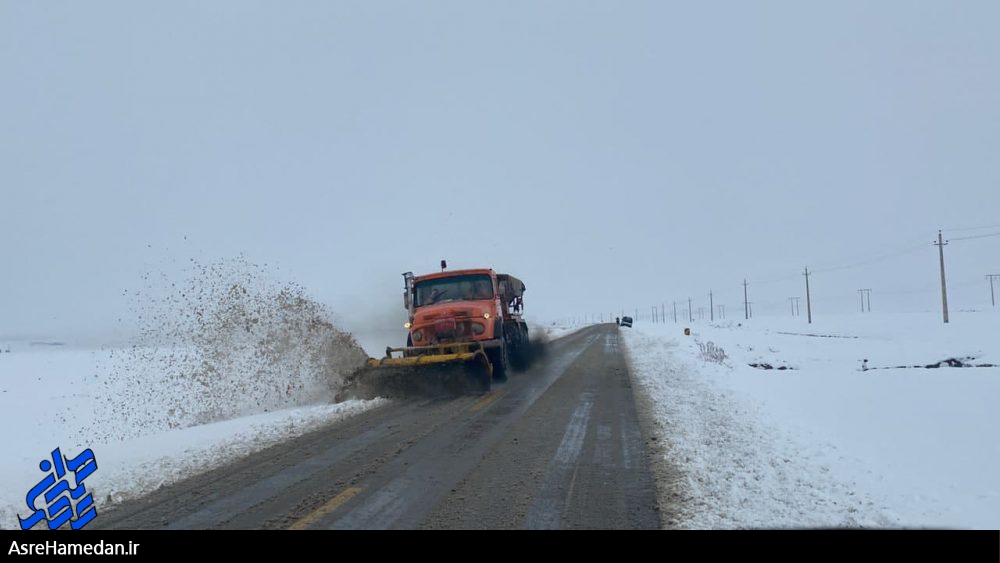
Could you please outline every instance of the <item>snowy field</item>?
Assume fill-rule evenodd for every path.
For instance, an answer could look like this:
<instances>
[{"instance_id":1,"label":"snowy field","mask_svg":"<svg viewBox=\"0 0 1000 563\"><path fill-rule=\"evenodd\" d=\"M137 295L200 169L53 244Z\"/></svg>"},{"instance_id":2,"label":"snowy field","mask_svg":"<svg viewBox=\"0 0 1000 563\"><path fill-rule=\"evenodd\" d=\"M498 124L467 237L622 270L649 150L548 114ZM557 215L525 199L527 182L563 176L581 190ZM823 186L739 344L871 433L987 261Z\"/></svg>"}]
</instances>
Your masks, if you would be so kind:
<instances>
[{"instance_id":1,"label":"snowy field","mask_svg":"<svg viewBox=\"0 0 1000 563\"><path fill-rule=\"evenodd\" d=\"M1000 528L1000 411L1000 367L948 367L952 365L1000 365L1000 315L989 312L952 314L951 323L944 326L939 314L863 314L816 318L810 326L803 317L691 322L692 336L683 336L684 325L637 323L633 329L622 329L633 371L652 400L660 436L667 443L666 458L684 474L680 486L687 528L865 527Z\"/></svg>"},{"instance_id":2,"label":"snowy field","mask_svg":"<svg viewBox=\"0 0 1000 563\"><path fill-rule=\"evenodd\" d=\"M25 343L0 343L0 349L12 351L0 354L0 424L4 429L4 455L0 461L0 529L19 529L18 517L27 518L26 493L45 476L38 466L57 447L69 459L90 447L99 469L86 479L86 490L93 493L98 514L115 503L135 497L329 423L379 405L381 401L351 401L333 405L327 390L286 387L278 394L275 387L244 387L240 393L226 394L183 383L175 364L168 363L162 350L148 356L131 349L89 349L66 346L31 346ZM152 356L161 361L145 361ZM186 412L176 410L184 404Z\"/></svg>"}]
</instances>

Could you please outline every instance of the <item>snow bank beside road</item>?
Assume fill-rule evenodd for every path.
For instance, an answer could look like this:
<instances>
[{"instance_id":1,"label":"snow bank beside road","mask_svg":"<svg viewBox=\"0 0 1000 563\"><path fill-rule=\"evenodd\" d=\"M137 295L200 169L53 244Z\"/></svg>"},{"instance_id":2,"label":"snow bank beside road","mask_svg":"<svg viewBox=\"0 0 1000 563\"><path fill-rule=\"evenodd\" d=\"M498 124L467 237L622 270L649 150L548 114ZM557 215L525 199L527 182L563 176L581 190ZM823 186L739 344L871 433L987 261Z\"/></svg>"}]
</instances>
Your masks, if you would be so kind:
<instances>
[{"instance_id":1,"label":"snow bank beside road","mask_svg":"<svg viewBox=\"0 0 1000 563\"><path fill-rule=\"evenodd\" d=\"M668 445L667 457L684 473L686 526L695 528L746 527L921 527L1000 528L1000 445L994 436L1000 417L994 403L1000 392L1000 368L882 369L861 371L865 357L871 366L922 365L957 356L976 357L980 363L997 363L1000 317L983 313L960 315L944 328L934 315L842 317L808 325L788 319L759 319L752 322L696 325L691 337L683 337L680 325L638 325L635 330L622 329L636 376L654 403L659 429ZM703 352L709 341L726 352L721 363ZM787 366L786 371L754 369L749 363Z\"/></svg>"},{"instance_id":2,"label":"snow bank beside road","mask_svg":"<svg viewBox=\"0 0 1000 563\"><path fill-rule=\"evenodd\" d=\"M536 334L539 330L544 331L545 337L549 341L563 337L585 328L591 325L576 324L578 325L557 324L553 323L548 325L538 326L533 325L529 327L529 331L532 335Z\"/></svg>"},{"instance_id":3,"label":"snow bank beside road","mask_svg":"<svg viewBox=\"0 0 1000 563\"><path fill-rule=\"evenodd\" d=\"M96 458L98 470L86 480L87 491L93 493L98 514L112 503L134 497L381 403L377 401L332 404L344 377L362 365L367 356L351 335L334 327L327 311L296 286L272 281L265 270L241 259L204 266L194 263L191 279L166 285L157 279L136 294L135 312L142 328L133 346L96 349L0 342L0 348L13 350L0 356L0 424L4 429L4 456L0 463L0 528L19 528L17 515L28 516L25 494L45 476L38 464L58 447L69 458L90 447Z\"/></svg>"},{"instance_id":4,"label":"snow bank beside road","mask_svg":"<svg viewBox=\"0 0 1000 563\"><path fill-rule=\"evenodd\" d=\"M136 497L343 418L380 405L385 401L350 401L338 404L318 404L277 410L173 429L161 417L163 407L182 398L181 389L163 390L162 396L150 395L144 406L148 411L139 430L130 426L136 420L127 416L117 418L94 406L107 391L106 374L100 367L112 363L112 353L125 351L48 348L0 355L0 424L4 429L4 455L0 460L0 529L19 529L18 516L28 516L25 494L44 477L37 465L57 447L70 458L89 447L94 452L99 469L86 480L87 490L93 492L98 514L117 502ZM149 381L132 381L135 385L156 386L157 378ZM193 402L198 400L197 395L187 397ZM142 372L153 378L151 370Z\"/></svg>"}]
</instances>

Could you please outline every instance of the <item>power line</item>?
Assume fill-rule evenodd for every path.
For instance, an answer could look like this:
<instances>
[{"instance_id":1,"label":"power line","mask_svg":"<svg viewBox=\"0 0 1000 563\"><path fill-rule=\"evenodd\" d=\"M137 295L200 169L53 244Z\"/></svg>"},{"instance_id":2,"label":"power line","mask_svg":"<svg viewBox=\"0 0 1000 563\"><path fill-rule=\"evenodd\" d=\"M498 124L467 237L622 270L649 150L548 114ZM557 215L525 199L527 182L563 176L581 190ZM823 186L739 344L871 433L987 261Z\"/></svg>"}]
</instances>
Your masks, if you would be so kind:
<instances>
[{"instance_id":1,"label":"power line","mask_svg":"<svg viewBox=\"0 0 1000 563\"><path fill-rule=\"evenodd\" d=\"M943 229L951 232L955 232L975 230L979 230L991 228L1000 228L1000 224L996 224L994 225L990 225L975 227L954 228L948 229Z\"/></svg>"},{"instance_id":2,"label":"power line","mask_svg":"<svg viewBox=\"0 0 1000 563\"><path fill-rule=\"evenodd\" d=\"M1000 232L996 233L981 235L968 236L964 237L950 238L949 241L964 240L983 238L998 236L1000 236Z\"/></svg>"},{"instance_id":3,"label":"power line","mask_svg":"<svg viewBox=\"0 0 1000 563\"><path fill-rule=\"evenodd\" d=\"M867 266L920 251L926 248L925 243L917 245L911 244L904 246L898 246L894 249L853 262L811 270L807 274L801 273L797 275L806 275L807 295L807 314L811 323L811 300L808 276L818 273L825 273ZM1000 231L953 238L944 242L943 237L933 244L939 247L939 258L943 271L943 246L949 242L996 237L1000 237ZM929 292L934 289L911 288L892 290L880 288L881 294L890 295L912 294ZM746 320L752 317L748 293L749 281L745 278L743 282L745 316ZM762 280L755 280L754 285L765 285L793 279L797 276L793 274ZM971 231L995 228L1000 228L1000 224L946 229L950 231ZM947 291L942 270L941 274L942 306L946 308ZM865 308L870 311L870 290L866 290L862 296ZM689 321L693 321L693 306L689 297L688 315ZM714 295L710 292L710 315L714 315L713 299ZM676 301L671 304L675 321L677 323ZM975 282L962 282L960 286L970 285ZM658 316L654 306L653 319ZM797 301L794 308L798 308ZM662 313L661 318L667 316ZM798 314L797 310L792 314Z\"/></svg>"},{"instance_id":4,"label":"power line","mask_svg":"<svg viewBox=\"0 0 1000 563\"><path fill-rule=\"evenodd\" d=\"M769 278L762 280L755 280L754 285L766 285L786 281L793 279L797 279L797 274L793 274L775 278Z\"/></svg>"},{"instance_id":5,"label":"power line","mask_svg":"<svg viewBox=\"0 0 1000 563\"><path fill-rule=\"evenodd\" d=\"M860 267L883 261L887 259L905 255L927 247L922 244L906 243L892 247L882 253L875 255L870 258L861 258L856 262L849 262L844 264L827 267L821 267L810 272L811 273L820 273ZM790 274L777 277L762 279L755 279L754 285L763 285L796 279L798 274ZM914 239L918 236L915 232L913 237L906 237L909 239Z\"/></svg>"},{"instance_id":6,"label":"power line","mask_svg":"<svg viewBox=\"0 0 1000 563\"><path fill-rule=\"evenodd\" d=\"M879 263L891 258L896 258L922 250L926 247L922 243L918 245L908 245L898 250L894 250L855 262L822 268L815 269L809 273L825 273L856 268ZM799 274L791 274L783 276L761 280L755 280L754 285L766 285L796 279ZM967 238L980 238L983 236L995 236L1000 235L1000 232L993 235L983 235ZM962 240L961 238L951 240Z\"/></svg>"},{"instance_id":7,"label":"power line","mask_svg":"<svg viewBox=\"0 0 1000 563\"><path fill-rule=\"evenodd\" d=\"M885 290L880 288L880 293L884 295L907 295L936 292L940 291L940 282L928 282L918 286L914 286ZM982 283L980 277L977 275L973 277L962 278L957 283L953 281L948 284L953 288L968 288Z\"/></svg>"},{"instance_id":8,"label":"power line","mask_svg":"<svg viewBox=\"0 0 1000 563\"><path fill-rule=\"evenodd\" d=\"M843 265L824 268L814 269L812 273L823 273L848 269L865 266L875 263L881 262L887 259L912 253L925 248L924 244L916 245L912 245L900 250L886 253L873 258L853 263Z\"/></svg>"}]
</instances>

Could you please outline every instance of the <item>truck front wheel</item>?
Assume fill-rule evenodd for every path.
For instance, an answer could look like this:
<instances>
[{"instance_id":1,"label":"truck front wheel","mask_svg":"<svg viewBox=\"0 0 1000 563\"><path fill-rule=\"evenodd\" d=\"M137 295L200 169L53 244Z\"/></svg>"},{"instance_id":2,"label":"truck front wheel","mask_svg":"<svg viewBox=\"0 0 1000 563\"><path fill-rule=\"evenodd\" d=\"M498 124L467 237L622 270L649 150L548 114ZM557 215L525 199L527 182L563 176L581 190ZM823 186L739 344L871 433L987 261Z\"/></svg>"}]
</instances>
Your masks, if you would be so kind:
<instances>
[{"instance_id":1,"label":"truck front wheel","mask_svg":"<svg viewBox=\"0 0 1000 563\"><path fill-rule=\"evenodd\" d=\"M408 348L413 346L412 338L411 333L407 335L406 347ZM404 357L410 357L416 355L416 354L409 351L404 351L402 355Z\"/></svg>"}]
</instances>

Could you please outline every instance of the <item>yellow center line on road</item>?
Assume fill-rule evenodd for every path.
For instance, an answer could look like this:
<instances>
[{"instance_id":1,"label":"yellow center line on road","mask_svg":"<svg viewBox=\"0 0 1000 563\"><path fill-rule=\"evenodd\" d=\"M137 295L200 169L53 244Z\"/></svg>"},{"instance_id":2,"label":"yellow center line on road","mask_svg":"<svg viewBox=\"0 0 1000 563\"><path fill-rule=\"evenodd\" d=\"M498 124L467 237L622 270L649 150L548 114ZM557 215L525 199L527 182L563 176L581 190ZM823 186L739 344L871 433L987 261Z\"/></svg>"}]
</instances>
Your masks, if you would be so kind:
<instances>
[{"instance_id":1,"label":"yellow center line on road","mask_svg":"<svg viewBox=\"0 0 1000 563\"><path fill-rule=\"evenodd\" d=\"M331 513L362 491L362 487L351 487L343 491L309 514L300 519L287 528L289 530L299 530L307 528L324 516Z\"/></svg>"},{"instance_id":2,"label":"yellow center line on road","mask_svg":"<svg viewBox=\"0 0 1000 563\"><path fill-rule=\"evenodd\" d=\"M485 408L497 400L504 393L497 391L492 391L472 405L469 409L470 412L477 412Z\"/></svg>"}]
</instances>

